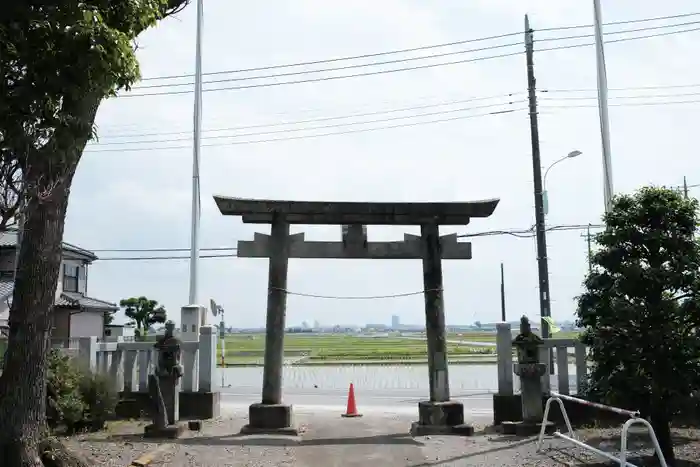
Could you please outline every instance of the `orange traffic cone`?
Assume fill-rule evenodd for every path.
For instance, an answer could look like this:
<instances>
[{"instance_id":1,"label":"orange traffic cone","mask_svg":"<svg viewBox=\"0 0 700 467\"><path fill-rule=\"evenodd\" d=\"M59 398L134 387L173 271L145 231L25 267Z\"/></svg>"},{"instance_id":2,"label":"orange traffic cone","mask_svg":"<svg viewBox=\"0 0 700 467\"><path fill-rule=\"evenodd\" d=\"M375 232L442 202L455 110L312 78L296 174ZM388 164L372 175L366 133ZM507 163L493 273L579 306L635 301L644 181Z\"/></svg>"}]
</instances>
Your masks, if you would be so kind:
<instances>
[{"instance_id":1,"label":"orange traffic cone","mask_svg":"<svg viewBox=\"0 0 700 467\"><path fill-rule=\"evenodd\" d=\"M354 389L353 383L350 383L348 396L346 413L342 414L342 417L350 418L353 417L361 417L363 414L358 413L356 405Z\"/></svg>"}]
</instances>

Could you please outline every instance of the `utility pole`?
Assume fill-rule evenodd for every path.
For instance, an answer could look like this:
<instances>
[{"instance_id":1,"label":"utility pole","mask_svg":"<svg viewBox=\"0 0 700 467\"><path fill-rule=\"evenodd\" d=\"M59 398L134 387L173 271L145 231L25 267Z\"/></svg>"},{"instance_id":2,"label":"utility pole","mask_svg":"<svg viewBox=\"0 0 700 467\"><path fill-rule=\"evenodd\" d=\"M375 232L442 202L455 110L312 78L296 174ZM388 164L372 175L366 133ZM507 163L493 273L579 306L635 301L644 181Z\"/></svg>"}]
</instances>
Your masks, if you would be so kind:
<instances>
[{"instance_id":1,"label":"utility pole","mask_svg":"<svg viewBox=\"0 0 700 467\"><path fill-rule=\"evenodd\" d=\"M608 89L604 50L602 27L602 17L600 4L600 0L593 0L594 18L594 28L596 55L597 79L598 101L600 125L602 145L604 188L605 213L609 212L612 204L613 190L613 181L611 159L611 152L609 122L608 109Z\"/></svg>"},{"instance_id":2,"label":"utility pole","mask_svg":"<svg viewBox=\"0 0 700 467\"><path fill-rule=\"evenodd\" d=\"M589 222L586 234L582 235L586 238L587 242L588 266L589 274L593 273L592 272L592 253L591 238L591 234L590 230L591 226Z\"/></svg>"},{"instance_id":3,"label":"utility pole","mask_svg":"<svg viewBox=\"0 0 700 467\"><path fill-rule=\"evenodd\" d=\"M683 186L684 198L687 199L688 199L688 189L687 180L685 176L683 178Z\"/></svg>"},{"instance_id":4,"label":"utility pole","mask_svg":"<svg viewBox=\"0 0 700 467\"><path fill-rule=\"evenodd\" d=\"M190 262L189 281L189 304L198 304L198 266L200 255L200 246L199 241L201 209L200 176L200 163L202 112L202 45L203 23L203 0L197 0L196 15L196 44L195 67L194 111L193 116L193 159L192 182L192 208ZM202 324L206 324L206 310L202 317Z\"/></svg>"},{"instance_id":5,"label":"utility pole","mask_svg":"<svg viewBox=\"0 0 700 467\"><path fill-rule=\"evenodd\" d=\"M504 270L504 265L502 261L500 264L501 283L500 287L501 303L501 318L502 322L506 322L506 310L505 293Z\"/></svg>"},{"instance_id":6,"label":"utility pole","mask_svg":"<svg viewBox=\"0 0 700 467\"><path fill-rule=\"evenodd\" d=\"M536 240L539 287L539 296L542 338L550 337L549 325L544 318L551 316L547 251L545 225L542 176L538 123L536 92L536 81L534 71L534 43L533 32L530 27L529 18L525 14L525 36L527 71L529 108L534 187Z\"/></svg>"}]
</instances>

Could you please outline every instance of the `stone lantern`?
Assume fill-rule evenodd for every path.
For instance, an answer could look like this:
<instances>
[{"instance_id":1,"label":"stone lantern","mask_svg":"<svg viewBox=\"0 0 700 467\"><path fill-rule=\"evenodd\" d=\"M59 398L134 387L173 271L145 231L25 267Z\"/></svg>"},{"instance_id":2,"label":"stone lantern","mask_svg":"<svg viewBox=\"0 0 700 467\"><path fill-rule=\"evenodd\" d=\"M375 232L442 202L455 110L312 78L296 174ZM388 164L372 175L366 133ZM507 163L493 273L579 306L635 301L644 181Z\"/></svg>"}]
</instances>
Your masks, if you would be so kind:
<instances>
[{"instance_id":1,"label":"stone lantern","mask_svg":"<svg viewBox=\"0 0 700 467\"><path fill-rule=\"evenodd\" d=\"M539 350L544 341L537 335L532 332L531 326L528 317L521 317L520 332L512 343L516 350L517 362L514 366L514 373L520 377L522 412L522 422L503 422L503 431L507 434L528 435L538 433L541 427L543 416L543 395L541 379L547 370L547 365L539 362Z\"/></svg>"}]
</instances>

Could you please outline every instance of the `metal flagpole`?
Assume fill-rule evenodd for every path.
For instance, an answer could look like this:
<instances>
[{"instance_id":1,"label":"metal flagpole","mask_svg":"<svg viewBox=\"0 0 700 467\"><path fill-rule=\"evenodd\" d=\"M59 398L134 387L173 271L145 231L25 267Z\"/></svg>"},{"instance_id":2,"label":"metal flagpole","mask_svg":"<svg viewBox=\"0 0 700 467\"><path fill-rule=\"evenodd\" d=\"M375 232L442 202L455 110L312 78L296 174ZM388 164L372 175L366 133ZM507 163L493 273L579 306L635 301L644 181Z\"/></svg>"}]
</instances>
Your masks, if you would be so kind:
<instances>
[{"instance_id":1,"label":"metal flagpole","mask_svg":"<svg viewBox=\"0 0 700 467\"><path fill-rule=\"evenodd\" d=\"M608 105L608 90L603 39L600 0L593 0L594 14L594 25L596 52L598 100L600 124L602 144L604 187L604 199L606 212L610 211L613 195L613 181L611 161L610 132L609 128Z\"/></svg>"},{"instance_id":2,"label":"metal flagpole","mask_svg":"<svg viewBox=\"0 0 700 467\"><path fill-rule=\"evenodd\" d=\"M198 264L200 253L199 239L201 208L200 183L200 172L201 127L202 99L202 40L203 18L203 0L197 0L196 15L196 48L195 71L194 113L193 132L193 160L192 183L192 212L189 290L189 304L198 304Z\"/></svg>"}]
</instances>

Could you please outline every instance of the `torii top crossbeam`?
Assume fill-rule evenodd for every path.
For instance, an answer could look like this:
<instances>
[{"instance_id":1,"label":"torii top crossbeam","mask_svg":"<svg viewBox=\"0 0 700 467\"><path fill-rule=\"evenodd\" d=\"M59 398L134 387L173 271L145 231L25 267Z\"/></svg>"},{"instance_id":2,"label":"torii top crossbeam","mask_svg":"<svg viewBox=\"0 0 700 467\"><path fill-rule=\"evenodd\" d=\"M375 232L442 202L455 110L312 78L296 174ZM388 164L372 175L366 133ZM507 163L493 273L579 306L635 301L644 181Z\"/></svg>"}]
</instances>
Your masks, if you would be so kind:
<instances>
[{"instance_id":1,"label":"torii top crossbeam","mask_svg":"<svg viewBox=\"0 0 700 467\"><path fill-rule=\"evenodd\" d=\"M485 218L491 216L500 200L495 199L466 202L416 202L333 202L247 199L221 196L213 196L220 211L223 215L241 216L244 223L271 224L275 215L283 217L288 224L318 224L341 225L359 224L364 225L419 225L424 224L453 225L467 225L471 218Z\"/></svg>"}]
</instances>

